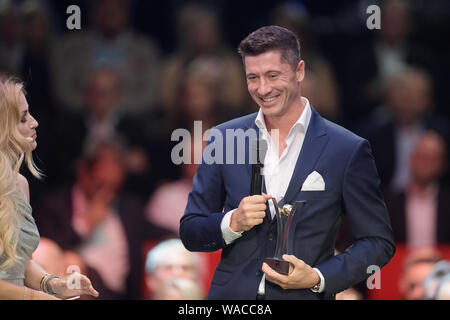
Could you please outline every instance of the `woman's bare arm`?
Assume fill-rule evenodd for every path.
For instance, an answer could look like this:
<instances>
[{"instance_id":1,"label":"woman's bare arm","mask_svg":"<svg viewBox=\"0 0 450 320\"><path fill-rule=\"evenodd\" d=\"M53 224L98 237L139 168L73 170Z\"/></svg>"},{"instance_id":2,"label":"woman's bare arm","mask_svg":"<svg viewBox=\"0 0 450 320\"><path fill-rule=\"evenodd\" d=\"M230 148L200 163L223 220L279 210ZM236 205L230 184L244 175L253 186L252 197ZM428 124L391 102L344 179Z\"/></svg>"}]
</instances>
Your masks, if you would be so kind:
<instances>
[{"instance_id":1,"label":"woman's bare arm","mask_svg":"<svg viewBox=\"0 0 450 320\"><path fill-rule=\"evenodd\" d=\"M53 296L40 291L25 287L24 287L10 283L4 280L0 280L0 300L56 300L60 300Z\"/></svg>"}]
</instances>

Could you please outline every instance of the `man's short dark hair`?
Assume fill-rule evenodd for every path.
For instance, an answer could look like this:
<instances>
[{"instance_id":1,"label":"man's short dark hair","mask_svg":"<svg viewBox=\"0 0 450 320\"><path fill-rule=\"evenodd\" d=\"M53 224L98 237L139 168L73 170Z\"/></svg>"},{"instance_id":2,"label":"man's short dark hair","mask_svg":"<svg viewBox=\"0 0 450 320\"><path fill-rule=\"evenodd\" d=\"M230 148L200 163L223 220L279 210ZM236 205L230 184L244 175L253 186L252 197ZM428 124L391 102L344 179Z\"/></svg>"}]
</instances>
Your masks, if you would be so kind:
<instances>
[{"instance_id":1,"label":"man's short dark hair","mask_svg":"<svg viewBox=\"0 0 450 320\"><path fill-rule=\"evenodd\" d=\"M295 71L295 69L301 59L299 41L296 35L288 29L274 25L270 26L261 27L247 36L240 44L238 48L238 52L241 56L244 63L246 56L254 56L274 50L279 50L281 53L281 61L289 63Z\"/></svg>"}]
</instances>

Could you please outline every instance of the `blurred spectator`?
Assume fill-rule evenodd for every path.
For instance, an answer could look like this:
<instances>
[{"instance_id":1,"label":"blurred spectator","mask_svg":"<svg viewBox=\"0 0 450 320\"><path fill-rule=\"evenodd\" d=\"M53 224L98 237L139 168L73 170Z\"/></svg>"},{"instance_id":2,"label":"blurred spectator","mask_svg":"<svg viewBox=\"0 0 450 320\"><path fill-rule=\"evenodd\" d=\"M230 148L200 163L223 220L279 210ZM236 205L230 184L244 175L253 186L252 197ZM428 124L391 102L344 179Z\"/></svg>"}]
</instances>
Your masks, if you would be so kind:
<instances>
[{"instance_id":1,"label":"blurred spectator","mask_svg":"<svg viewBox=\"0 0 450 320\"><path fill-rule=\"evenodd\" d=\"M140 295L141 273L141 248L144 241L150 239L159 240L172 234L166 230L155 226L145 221L142 203L137 198L122 192L123 181L127 178L121 151L113 144L104 142L92 148L77 164L76 182L70 188L63 188L45 197L35 213L36 221L42 236L50 238L60 245L63 250L70 250L76 252L88 268L91 280L100 293L100 298L107 299L136 299Z\"/></svg>"},{"instance_id":2,"label":"blurred spectator","mask_svg":"<svg viewBox=\"0 0 450 320\"><path fill-rule=\"evenodd\" d=\"M48 8L39 0L17 1L7 1L0 3L0 67L7 68L11 74L22 79L27 82L27 89L28 99L33 106L36 113L40 115L40 120L44 117L49 117L52 112L52 105L50 97L49 54L51 43Z\"/></svg>"},{"instance_id":3,"label":"blurred spectator","mask_svg":"<svg viewBox=\"0 0 450 320\"><path fill-rule=\"evenodd\" d=\"M23 17L25 48L20 74L21 78L27 82L27 93L36 113L39 113L40 118L46 117L50 120L53 113L53 103L51 94L49 57L52 45L53 36L50 32L51 28L49 16L50 14L46 6L40 5L40 1L25 1L23 8Z\"/></svg>"},{"instance_id":4,"label":"blurred spectator","mask_svg":"<svg viewBox=\"0 0 450 320\"><path fill-rule=\"evenodd\" d=\"M20 75L21 69L23 62L25 52L24 33L24 26L21 17L21 13L20 6L10 1L3 1L0 4L0 64L5 67L7 67L12 74L16 76Z\"/></svg>"},{"instance_id":5,"label":"blurred spectator","mask_svg":"<svg viewBox=\"0 0 450 320\"><path fill-rule=\"evenodd\" d=\"M328 119L336 122L340 122L341 113L340 108L338 89L333 69L320 52L310 15L307 9L301 2L295 1L289 1L274 8L273 13L273 19L275 24L286 28L296 33L300 39L301 53L302 58L305 62L306 71L304 80L302 83L302 94L308 98L311 104L320 114Z\"/></svg>"},{"instance_id":6,"label":"blurred spectator","mask_svg":"<svg viewBox=\"0 0 450 320\"><path fill-rule=\"evenodd\" d=\"M413 247L432 246L445 243L450 244L450 190L444 185L439 185L439 180L443 175L447 162L445 141L434 132L428 132L420 137L411 155L411 179L405 191L390 193L385 196L386 203L391 216L391 222L396 242L401 242Z\"/></svg>"},{"instance_id":7,"label":"blurred spectator","mask_svg":"<svg viewBox=\"0 0 450 320\"><path fill-rule=\"evenodd\" d=\"M192 131L194 121L202 121L202 128L205 131L220 123L224 122L237 115L234 110L220 101L220 89L222 85L221 63L220 59L213 57L198 57L185 66L178 85L175 96L177 98L174 113L176 118L174 120L175 128L185 128Z\"/></svg>"},{"instance_id":8,"label":"blurred spectator","mask_svg":"<svg viewBox=\"0 0 450 320\"><path fill-rule=\"evenodd\" d=\"M221 78L218 103L222 105L226 106L238 113L243 112L249 103L249 99L247 93L241 64L236 53L228 48L222 38L218 18L214 11L205 6L198 4L188 4L181 7L177 13L177 24L179 47L177 51L165 61L161 75L161 102L165 109L170 112L176 108L177 99L174 93L179 85L185 66L198 57L206 57L214 59L218 61L212 66Z\"/></svg>"},{"instance_id":9,"label":"blurred spectator","mask_svg":"<svg viewBox=\"0 0 450 320\"><path fill-rule=\"evenodd\" d=\"M429 276L425 280L424 284L425 290L425 294L426 298L436 300L450 300L450 261L440 260L442 261L437 262Z\"/></svg>"},{"instance_id":10,"label":"blurred spectator","mask_svg":"<svg viewBox=\"0 0 450 320\"><path fill-rule=\"evenodd\" d=\"M376 35L375 39L371 38L371 34L367 33L358 41L353 41L345 61L341 61L347 66L349 72L345 73L344 88L346 116L349 125L354 125L363 118L381 102L382 96L382 84L391 77L403 72L411 66L423 68L430 72L432 71L432 55L426 48L426 46L414 43L411 38L411 13L410 2L403 0L383 0L379 2L381 16L381 28L375 31L369 30ZM365 26L360 26L363 31Z\"/></svg>"},{"instance_id":11,"label":"blurred spectator","mask_svg":"<svg viewBox=\"0 0 450 320\"><path fill-rule=\"evenodd\" d=\"M439 252L430 248L423 248L421 249L415 250L410 253L405 261L404 267L399 282L399 288L404 300L421 300L425 298L425 292L424 281L431 273L435 265L441 258Z\"/></svg>"},{"instance_id":12,"label":"blurred spectator","mask_svg":"<svg viewBox=\"0 0 450 320\"><path fill-rule=\"evenodd\" d=\"M201 300L204 298L204 294L201 292L200 288L197 283L191 280L183 278L171 278L165 282L163 286L154 296L154 300Z\"/></svg>"},{"instance_id":13,"label":"blurred spectator","mask_svg":"<svg viewBox=\"0 0 450 320\"><path fill-rule=\"evenodd\" d=\"M70 179L73 173L73 165L76 158L92 145L102 141L117 141L124 146L124 159L129 178L139 177L138 181L144 180L147 185L136 183L139 187L143 188L143 195L147 195L147 189L151 188L152 180L150 168L150 155L153 151L144 132L146 125L141 123L142 119L128 114L119 108L122 95L123 81L114 69L106 68L100 68L92 71L83 90L84 112L73 113L67 112L59 112L54 121L54 134L52 138L53 148L60 150L52 160L52 170L50 178L56 181L50 181L55 185L65 182L61 179ZM158 158L159 154L154 152L153 156Z\"/></svg>"},{"instance_id":14,"label":"blurred spectator","mask_svg":"<svg viewBox=\"0 0 450 320\"><path fill-rule=\"evenodd\" d=\"M184 213L187 202L188 196L192 189L192 180L195 174L196 168L199 165L191 164L182 164L182 170L183 174L182 178L174 182L168 182L163 184L155 190L146 207L146 215L148 220L156 225L166 228L170 230L177 235L179 234L179 228L180 220Z\"/></svg>"},{"instance_id":15,"label":"blurred spectator","mask_svg":"<svg viewBox=\"0 0 450 320\"><path fill-rule=\"evenodd\" d=\"M198 165L194 162L196 158L194 155L195 151L200 153L198 157L201 158L201 153L206 145L206 141L201 140L195 140L194 132L191 132L191 140L183 142L189 144L185 147L191 149L191 159L190 163L181 163L181 169L182 175L180 179L172 182L165 183L156 189L146 206L146 216L148 220L154 224L165 228L171 230L174 234L179 235L180 220L184 213L187 204L188 196L192 189L192 182L197 170Z\"/></svg>"},{"instance_id":16,"label":"blurred spectator","mask_svg":"<svg viewBox=\"0 0 450 320\"><path fill-rule=\"evenodd\" d=\"M138 113L154 106L158 85L159 50L153 41L146 37L139 36L127 27L129 16L129 3L124 0L95 0L93 4L92 18L93 22L92 27L85 31L77 32L61 38L56 45L52 62L53 81L54 93L58 101L62 106L75 110L80 110L83 104L82 89L85 85L91 69L97 67L107 67L115 69L123 79L123 98L121 106L128 112Z\"/></svg>"},{"instance_id":17,"label":"blurred spectator","mask_svg":"<svg viewBox=\"0 0 450 320\"><path fill-rule=\"evenodd\" d=\"M146 275L146 284L152 293L151 299L156 299L169 296L175 299L171 292L168 292L168 287L176 286L181 296L189 295L185 292L186 286L193 286L196 288L190 293L190 297L197 297L201 291L201 284L202 268L200 258L198 254L187 250L179 239L170 239L160 243L148 252L145 265ZM170 281L178 278L187 279L194 282L189 284L181 283L175 281L171 283L167 281ZM183 288L177 286L179 285L183 286Z\"/></svg>"},{"instance_id":18,"label":"blurred spectator","mask_svg":"<svg viewBox=\"0 0 450 320\"><path fill-rule=\"evenodd\" d=\"M384 105L375 113L361 131L361 135L365 136L370 141L382 184L383 190L396 191L402 191L408 183L410 178L410 155L421 134L428 129L435 130L447 139L448 135L448 121L434 113L432 109L433 104L431 80L427 74L417 69L408 69L387 81L386 86Z\"/></svg>"},{"instance_id":19,"label":"blurred spectator","mask_svg":"<svg viewBox=\"0 0 450 320\"><path fill-rule=\"evenodd\" d=\"M448 273L441 281L441 283L438 291L436 297L437 300L450 300L450 277Z\"/></svg>"},{"instance_id":20,"label":"blurred spectator","mask_svg":"<svg viewBox=\"0 0 450 320\"><path fill-rule=\"evenodd\" d=\"M201 135L214 126L233 117L233 111L220 103L218 95L220 86L221 73L214 67L221 63L218 58L210 57L198 57L190 62L184 69L174 96L177 97L175 110L171 113L171 123L167 126L168 130L166 138L170 136L172 131L178 128L183 128L190 131L192 139L197 134L194 130L194 121L201 121ZM178 169L179 175L175 181L168 182L164 181L160 184L152 195L147 208L147 217L154 223L168 228L178 234L179 220L184 212L187 201L187 197L192 188L192 180L195 174L197 165L193 164L182 164ZM161 163L161 167L167 167L167 162L172 163L172 159L168 158L166 163ZM197 143L200 149L205 143L201 141L202 135ZM189 147L193 154L195 144L191 141ZM169 143L170 147L174 147L179 142ZM167 148L167 155L171 155L171 148ZM191 163L195 162L193 157Z\"/></svg>"}]
</instances>

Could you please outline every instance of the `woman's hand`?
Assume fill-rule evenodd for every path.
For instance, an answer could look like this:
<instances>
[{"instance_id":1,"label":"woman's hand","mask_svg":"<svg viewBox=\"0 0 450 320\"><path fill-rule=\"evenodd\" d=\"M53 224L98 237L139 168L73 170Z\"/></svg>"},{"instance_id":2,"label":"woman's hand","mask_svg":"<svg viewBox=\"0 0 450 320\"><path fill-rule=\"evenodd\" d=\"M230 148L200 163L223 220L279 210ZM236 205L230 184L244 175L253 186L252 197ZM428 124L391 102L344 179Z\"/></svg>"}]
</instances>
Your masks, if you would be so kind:
<instances>
[{"instance_id":1,"label":"woman's hand","mask_svg":"<svg viewBox=\"0 0 450 320\"><path fill-rule=\"evenodd\" d=\"M78 296L85 295L90 295L98 298L99 294L93 287L90 280L84 275L77 272L72 273L63 279L58 278L54 278L50 280L49 284L58 297L65 298Z\"/></svg>"}]
</instances>

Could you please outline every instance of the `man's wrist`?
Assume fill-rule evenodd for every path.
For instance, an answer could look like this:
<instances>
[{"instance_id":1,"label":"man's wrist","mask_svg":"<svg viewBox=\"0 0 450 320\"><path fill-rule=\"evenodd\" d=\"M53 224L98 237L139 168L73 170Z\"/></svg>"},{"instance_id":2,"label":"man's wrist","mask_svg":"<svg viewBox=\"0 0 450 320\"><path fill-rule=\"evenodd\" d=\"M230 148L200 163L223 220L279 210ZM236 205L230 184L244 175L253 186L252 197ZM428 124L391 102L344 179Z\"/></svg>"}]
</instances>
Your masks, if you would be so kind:
<instances>
[{"instance_id":1,"label":"man's wrist","mask_svg":"<svg viewBox=\"0 0 450 320\"><path fill-rule=\"evenodd\" d=\"M311 290L312 291L316 293L320 293L324 291L325 285L325 281L323 276L319 269L315 268L313 268L313 272L314 271L316 276L319 278L315 284L315 285L310 288Z\"/></svg>"},{"instance_id":2,"label":"man's wrist","mask_svg":"<svg viewBox=\"0 0 450 320\"><path fill-rule=\"evenodd\" d=\"M229 244L238 238L242 236L242 232L234 232L230 227L230 220L232 213L237 209L235 209L226 213L224 217L221 222L221 227L222 235L224 240L227 245Z\"/></svg>"},{"instance_id":3,"label":"man's wrist","mask_svg":"<svg viewBox=\"0 0 450 320\"><path fill-rule=\"evenodd\" d=\"M231 230L232 231L237 234L241 232L234 226L233 228L233 216L236 210L239 210L237 209L236 209L232 211L230 215L230 219L229 226Z\"/></svg>"},{"instance_id":4,"label":"man's wrist","mask_svg":"<svg viewBox=\"0 0 450 320\"><path fill-rule=\"evenodd\" d=\"M312 273L313 273L314 282L312 283L314 283L312 287L310 288L313 290L317 290L319 289L321 280L319 275L318 275L317 271L313 269Z\"/></svg>"}]
</instances>

